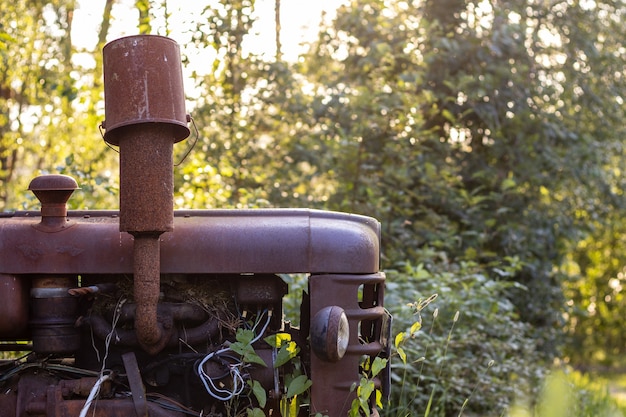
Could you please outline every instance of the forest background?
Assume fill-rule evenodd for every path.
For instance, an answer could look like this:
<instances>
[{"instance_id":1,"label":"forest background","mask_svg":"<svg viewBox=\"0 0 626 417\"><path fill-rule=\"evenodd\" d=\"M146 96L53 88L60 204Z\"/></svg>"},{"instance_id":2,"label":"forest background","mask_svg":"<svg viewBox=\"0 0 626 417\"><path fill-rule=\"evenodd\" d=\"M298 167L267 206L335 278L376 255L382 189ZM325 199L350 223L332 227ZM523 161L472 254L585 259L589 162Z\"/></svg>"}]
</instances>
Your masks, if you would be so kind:
<instances>
[{"instance_id":1,"label":"forest background","mask_svg":"<svg viewBox=\"0 0 626 417\"><path fill-rule=\"evenodd\" d=\"M297 59L285 59L282 46L280 0L276 0L271 53L255 53L244 48L246 40L255 39L255 0L197 0L192 13L165 0L124 2L134 17L132 32L172 36L172 22L179 19L185 29L180 32L188 107L199 130L196 146L175 171L175 203L178 208L303 207L346 211L377 217L383 226L383 266L388 276L386 304L396 318L395 332L423 319L422 331L401 343L410 360L394 362L394 390L388 411L429 409L432 415L456 415L461 409L481 415L502 415L513 402L530 396L548 370L556 364L582 369L621 369L626 346L623 319L626 308L626 202L624 194L626 58L626 2L602 0L352 0L331 13ZM103 119L102 48L110 39L119 0L105 0L94 48L77 47L71 35L77 0L0 0L0 210L34 209L38 203L25 191L31 178L46 172L73 175L81 188L69 203L72 208L117 208L118 155L104 144L98 128ZM178 161L186 151L185 142L175 148ZM427 306L422 302L435 293L439 297Z\"/></svg>"}]
</instances>

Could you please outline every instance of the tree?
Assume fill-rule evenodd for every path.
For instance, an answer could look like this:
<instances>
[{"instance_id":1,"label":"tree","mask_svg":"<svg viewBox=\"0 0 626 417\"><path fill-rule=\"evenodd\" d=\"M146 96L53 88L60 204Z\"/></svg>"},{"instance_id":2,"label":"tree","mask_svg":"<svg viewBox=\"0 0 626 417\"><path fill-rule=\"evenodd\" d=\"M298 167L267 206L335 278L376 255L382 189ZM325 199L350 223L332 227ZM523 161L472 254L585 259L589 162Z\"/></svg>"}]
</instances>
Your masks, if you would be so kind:
<instances>
[{"instance_id":1,"label":"tree","mask_svg":"<svg viewBox=\"0 0 626 417\"><path fill-rule=\"evenodd\" d=\"M0 100L3 110L0 119L0 178L2 192L0 209L34 208L33 197L24 193L30 180L38 174L51 172L72 174L76 177L83 191L91 191L88 195L78 192L69 204L79 204L85 200L96 201L109 198L112 178L106 170L111 165L104 150L100 152L92 150L97 142L97 126L101 119L96 110L102 91L86 80L99 78L88 69L74 61L75 51L70 38L75 1L58 1L50 2L2 2L4 23L0 31L4 47L0 49L1 94Z\"/></svg>"},{"instance_id":2,"label":"tree","mask_svg":"<svg viewBox=\"0 0 626 417\"><path fill-rule=\"evenodd\" d=\"M623 117L620 95L624 65L619 50L620 29L614 26L622 11L611 3L588 6L567 2L531 4L525 1L472 2L453 0L416 2L359 1L341 9L332 27L326 28L311 55L308 74L326 87L329 97L319 98L319 123L328 127L321 141L341 143L336 152L343 159L334 165L343 168L336 183L343 185L332 199L336 207L374 214L385 221L387 234L385 253L393 264L429 245L446 251L452 260L471 260L489 266L507 257L518 257L525 267L513 278L527 288L512 295L523 318L534 325L543 341L545 351L554 354L562 304L561 275L557 269L569 244L587 232L587 224L580 214L619 208L623 201L615 192L616 179L608 167L624 154L607 154L606 149L621 149L619 120ZM590 53L603 50L592 74Z\"/></svg>"},{"instance_id":3,"label":"tree","mask_svg":"<svg viewBox=\"0 0 626 417\"><path fill-rule=\"evenodd\" d=\"M196 46L204 51L210 51L211 61L201 65L211 70L204 73L195 73L193 92L198 98L194 104L193 117L200 130L198 142L187 160L176 172L180 205L196 207L256 207L301 205L324 199L327 193L320 181L308 181L319 174L314 167L306 163L306 157L298 154L303 136L298 133L307 129L308 98L302 91L302 80L295 74L292 64L262 57L245 50L245 43L254 22L254 1L243 0L236 2L220 2L204 9L191 35Z\"/></svg>"},{"instance_id":4,"label":"tree","mask_svg":"<svg viewBox=\"0 0 626 417\"><path fill-rule=\"evenodd\" d=\"M17 2L3 2L2 7L5 20L0 29L3 42L0 64L0 104L3 110L0 119L0 179L2 183L1 208L10 207L13 202L11 182L17 182L24 189L23 168L27 166L41 170L47 163L46 156L59 148L47 138L51 129L63 129L68 125L64 122L69 116L69 103L75 98L76 93L71 76L71 45L69 39L74 5L72 1L62 2Z\"/></svg>"}]
</instances>

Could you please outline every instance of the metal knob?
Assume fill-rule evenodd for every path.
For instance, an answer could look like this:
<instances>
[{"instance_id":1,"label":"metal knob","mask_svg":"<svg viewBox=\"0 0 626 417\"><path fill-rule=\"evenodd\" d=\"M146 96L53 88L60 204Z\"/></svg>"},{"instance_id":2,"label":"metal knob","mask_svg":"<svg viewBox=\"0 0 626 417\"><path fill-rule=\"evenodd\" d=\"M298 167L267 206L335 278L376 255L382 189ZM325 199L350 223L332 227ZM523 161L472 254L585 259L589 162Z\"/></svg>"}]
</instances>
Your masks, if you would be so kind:
<instances>
[{"instance_id":1,"label":"metal knob","mask_svg":"<svg viewBox=\"0 0 626 417\"><path fill-rule=\"evenodd\" d=\"M78 187L77 183L72 177L64 175L45 175L34 178L29 185L29 189L37 197L41 204L41 217L42 215L41 225L53 229L57 229L65 226L67 213L67 202L72 194Z\"/></svg>"}]
</instances>

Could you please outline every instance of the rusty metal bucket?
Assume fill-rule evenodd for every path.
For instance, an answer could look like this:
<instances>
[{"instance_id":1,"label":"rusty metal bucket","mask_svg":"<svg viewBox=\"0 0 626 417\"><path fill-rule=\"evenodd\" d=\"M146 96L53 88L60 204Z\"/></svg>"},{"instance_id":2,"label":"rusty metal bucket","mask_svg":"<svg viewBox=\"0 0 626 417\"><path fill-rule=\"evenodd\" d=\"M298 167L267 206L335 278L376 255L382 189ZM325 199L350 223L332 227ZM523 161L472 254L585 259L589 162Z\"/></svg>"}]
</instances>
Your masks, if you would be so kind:
<instances>
[{"instance_id":1,"label":"rusty metal bucket","mask_svg":"<svg viewBox=\"0 0 626 417\"><path fill-rule=\"evenodd\" d=\"M115 146L119 144L118 134L124 127L144 123L159 123L164 130L171 129L175 142L185 139L190 133L185 105L182 70L179 45L170 38L154 35L139 35L121 38L108 43L103 49L103 59L105 106L104 139Z\"/></svg>"}]
</instances>

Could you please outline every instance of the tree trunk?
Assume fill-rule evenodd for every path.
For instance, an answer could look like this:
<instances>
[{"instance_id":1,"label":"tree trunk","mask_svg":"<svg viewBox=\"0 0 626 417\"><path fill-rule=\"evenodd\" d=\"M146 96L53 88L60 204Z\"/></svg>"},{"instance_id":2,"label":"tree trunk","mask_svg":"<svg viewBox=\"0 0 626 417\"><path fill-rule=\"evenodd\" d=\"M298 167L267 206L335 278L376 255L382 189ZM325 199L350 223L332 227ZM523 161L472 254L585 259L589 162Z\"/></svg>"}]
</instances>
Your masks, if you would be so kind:
<instances>
[{"instance_id":1,"label":"tree trunk","mask_svg":"<svg viewBox=\"0 0 626 417\"><path fill-rule=\"evenodd\" d=\"M275 58L278 63L282 60L282 46L280 38L281 28L280 16L281 4L281 0L275 0L275 33L276 53Z\"/></svg>"},{"instance_id":2,"label":"tree trunk","mask_svg":"<svg viewBox=\"0 0 626 417\"><path fill-rule=\"evenodd\" d=\"M111 14L112 8L116 0L106 0L106 1L102 17L102 22L100 28L98 39L98 43L97 48L100 49L103 47L106 42L106 38L110 27L111 19Z\"/></svg>"}]
</instances>

